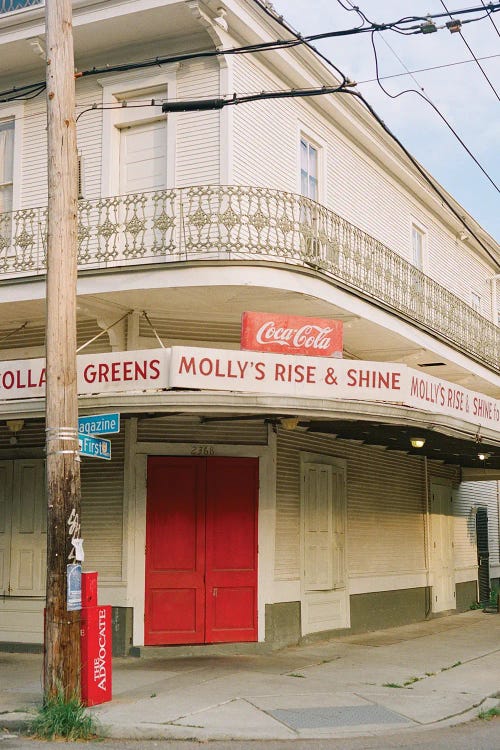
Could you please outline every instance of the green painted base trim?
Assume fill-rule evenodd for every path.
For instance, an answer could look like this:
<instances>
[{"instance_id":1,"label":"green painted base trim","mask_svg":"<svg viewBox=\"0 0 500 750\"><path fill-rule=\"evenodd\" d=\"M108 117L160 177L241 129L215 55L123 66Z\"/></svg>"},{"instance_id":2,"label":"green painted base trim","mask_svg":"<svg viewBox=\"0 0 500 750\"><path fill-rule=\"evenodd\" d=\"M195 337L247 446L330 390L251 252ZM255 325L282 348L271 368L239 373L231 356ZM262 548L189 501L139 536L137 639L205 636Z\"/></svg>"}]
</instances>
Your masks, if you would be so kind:
<instances>
[{"instance_id":1,"label":"green painted base trim","mask_svg":"<svg viewBox=\"0 0 500 750\"><path fill-rule=\"evenodd\" d=\"M38 654L43 653L43 644L39 643L30 643L8 642L0 642L0 652L9 653L27 653Z\"/></svg>"},{"instance_id":2,"label":"green painted base trim","mask_svg":"<svg viewBox=\"0 0 500 750\"><path fill-rule=\"evenodd\" d=\"M266 653L271 651L270 644L259 642L240 642L238 643L204 644L196 645L156 646L134 646L129 649L128 654L133 657L150 657L154 658L163 657L168 658L196 656L209 656L250 655Z\"/></svg>"},{"instance_id":3,"label":"green painted base trim","mask_svg":"<svg viewBox=\"0 0 500 750\"><path fill-rule=\"evenodd\" d=\"M280 648L291 645L295 645L299 643L301 636L301 604L299 600L294 602L282 602L265 605L265 642L271 644L275 648Z\"/></svg>"},{"instance_id":4,"label":"green painted base trim","mask_svg":"<svg viewBox=\"0 0 500 750\"><path fill-rule=\"evenodd\" d=\"M427 619L431 616L431 590L429 587L406 589L350 595L351 623L350 633L354 634L409 624Z\"/></svg>"},{"instance_id":5,"label":"green painted base trim","mask_svg":"<svg viewBox=\"0 0 500 750\"><path fill-rule=\"evenodd\" d=\"M132 644L133 622L133 607L112 607L112 656L124 656L128 655Z\"/></svg>"},{"instance_id":6,"label":"green painted base trim","mask_svg":"<svg viewBox=\"0 0 500 750\"><path fill-rule=\"evenodd\" d=\"M477 603L478 592L477 585L477 581L473 580L456 584L456 598L457 612L464 612L469 610L473 604Z\"/></svg>"}]
</instances>

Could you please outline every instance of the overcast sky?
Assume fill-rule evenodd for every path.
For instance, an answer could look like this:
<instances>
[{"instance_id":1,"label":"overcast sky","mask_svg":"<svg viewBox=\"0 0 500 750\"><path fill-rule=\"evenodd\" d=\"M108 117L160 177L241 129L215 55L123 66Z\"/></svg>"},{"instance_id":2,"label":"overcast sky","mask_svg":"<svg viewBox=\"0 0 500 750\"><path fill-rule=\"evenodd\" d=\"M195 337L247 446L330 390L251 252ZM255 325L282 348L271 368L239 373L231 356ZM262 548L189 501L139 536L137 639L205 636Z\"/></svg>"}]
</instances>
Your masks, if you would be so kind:
<instances>
[{"instance_id":1,"label":"overcast sky","mask_svg":"<svg viewBox=\"0 0 500 750\"><path fill-rule=\"evenodd\" d=\"M323 41L315 43L348 77L358 82L358 88L390 128L413 154L496 239L500 242L500 194L490 182L430 106L413 92L393 100L382 92L377 83L368 80L375 78L375 62L369 33ZM393 95L407 88L423 88L426 95L437 106L496 184L500 186L500 102L475 62L382 81L384 86ZM381 77L410 71L473 59L461 36L444 29L432 34L405 36L389 31L376 33L375 37ZM294 28L304 34L357 27L360 22L356 13L344 10L338 0L273 0L274 6ZM497 31L489 18L465 25L463 35L477 58L497 55L479 62L500 97L500 11L493 15ZM353 0L371 21L379 23L395 21L405 16L444 12L443 4L438 0ZM444 0L450 11L481 6L481 0ZM472 16L454 14L463 20ZM341 0L348 7L348 0Z\"/></svg>"}]
</instances>

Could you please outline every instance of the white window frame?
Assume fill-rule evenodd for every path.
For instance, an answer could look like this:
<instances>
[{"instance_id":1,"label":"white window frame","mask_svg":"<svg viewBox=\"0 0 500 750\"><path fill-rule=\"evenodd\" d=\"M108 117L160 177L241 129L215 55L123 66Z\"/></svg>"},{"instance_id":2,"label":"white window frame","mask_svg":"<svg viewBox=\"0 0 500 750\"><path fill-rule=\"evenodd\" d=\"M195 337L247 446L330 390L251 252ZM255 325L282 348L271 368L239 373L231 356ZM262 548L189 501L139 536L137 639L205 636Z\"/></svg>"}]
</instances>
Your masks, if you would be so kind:
<instances>
[{"instance_id":1,"label":"white window frame","mask_svg":"<svg viewBox=\"0 0 500 750\"><path fill-rule=\"evenodd\" d=\"M22 168L23 132L23 122L24 106L22 102L0 105L0 122L10 121L14 121L14 142L13 165L12 194L12 211L20 210L21 204Z\"/></svg>"},{"instance_id":2,"label":"white window frame","mask_svg":"<svg viewBox=\"0 0 500 750\"><path fill-rule=\"evenodd\" d=\"M480 314L482 314L482 295L477 292L471 289L470 298L470 304L473 309Z\"/></svg>"},{"instance_id":3,"label":"white window frame","mask_svg":"<svg viewBox=\"0 0 500 750\"><path fill-rule=\"evenodd\" d=\"M98 81L102 88L102 104L108 106L103 112L103 125L101 167L101 197L107 197L119 195L119 171L118 166L120 162L120 127L144 124L160 120L167 120L167 116L161 112L161 107L119 107L120 103L127 99L141 97L140 91L146 92L143 97L153 99L156 91L159 97L166 92L169 99L176 99L176 77L178 65L164 67L161 73L156 74L135 72L131 74L109 76ZM176 114L168 114L166 189L174 188L175 184L176 124ZM108 105L116 103L117 107L110 109Z\"/></svg>"},{"instance_id":4,"label":"white window frame","mask_svg":"<svg viewBox=\"0 0 500 750\"><path fill-rule=\"evenodd\" d=\"M302 196L301 179L301 141L304 140L317 151L317 193L316 202L324 204L326 200L326 187L327 183L325 171L326 169L326 147L324 142L315 134L308 129L304 127L299 123L297 134L297 193Z\"/></svg>"},{"instance_id":5,"label":"white window frame","mask_svg":"<svg viewBox=\"0 0 500 750\"><path fill-rule=\"evenodd\" d=\"M427 233L424 227L418 221L412 221L410 232L410 261L415 267L425 273L426 264L427 246ZM419 234L421 238L421 260L420 264L416 262L414 242L414 236L415 232Z\"/></svg>"}]
</instances>

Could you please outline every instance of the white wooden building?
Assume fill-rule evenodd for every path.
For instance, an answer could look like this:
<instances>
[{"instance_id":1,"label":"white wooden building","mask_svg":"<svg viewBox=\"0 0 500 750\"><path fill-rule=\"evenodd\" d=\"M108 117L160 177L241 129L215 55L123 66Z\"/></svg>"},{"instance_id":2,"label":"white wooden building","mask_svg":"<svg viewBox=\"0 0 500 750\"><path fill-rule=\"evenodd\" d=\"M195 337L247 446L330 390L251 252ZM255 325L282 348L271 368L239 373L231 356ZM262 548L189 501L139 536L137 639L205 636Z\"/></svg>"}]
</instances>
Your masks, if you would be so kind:
<instances>
[{"instance_id":1,"label":"white wooden building","mask_svg":"<svg viewBox=\"0 0 500 750\"><path fill-rule=\"evenodd\" d=\"M74 1L74 27L80 176L78 330L82 361L81 415L120 411L122 430L112 438L112 460L82 459L82 526L86 569L99 572L100 601L113 605L117 652L148 645L256 641L283 644L330 631L354 632L400 624L465 609L486 595L500 577L498 480L500 476L498 244L442 188L432 189L394 142L355 98L334 96L269 100L211 111L163 114L162 102L335 84L331 71L305 46L277 52L201 57L195 54L268 41L291 33L253 0ZM13 99L13 89L44 80L44 3L0 2L0 100L0 137L0 643L27 648L41 643L45 584L44 403L39 370L44 356L46 179L45 95ZM321 385L236 379L234 385L215 372L200 381L172 366L184 354L215 362L240 362L241 315L247 311L331 319L344 323L344 361L330 360L336 372L397 372L408 392L377 394L374 389L332 396ZM470 232L443 203L442 195L463 218ZM426 439L422 448L411 447L414 437ZM300 365L295 355L285 355L286 364ZM148 362L148 377L143 377L138 363Z\"/></svg>"}]
</instances>

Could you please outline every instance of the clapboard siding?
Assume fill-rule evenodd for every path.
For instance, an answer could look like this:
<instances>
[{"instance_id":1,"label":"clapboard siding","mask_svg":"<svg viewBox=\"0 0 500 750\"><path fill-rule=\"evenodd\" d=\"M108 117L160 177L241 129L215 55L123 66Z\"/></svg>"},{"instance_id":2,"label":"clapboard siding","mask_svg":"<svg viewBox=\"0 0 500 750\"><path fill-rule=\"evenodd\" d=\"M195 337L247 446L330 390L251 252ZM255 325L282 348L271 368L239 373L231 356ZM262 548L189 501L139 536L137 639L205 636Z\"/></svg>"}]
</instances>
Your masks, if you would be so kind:
<instances>
[{"instance_id":1,"label":"clapboard siding","mask_svg":"<svg viewBox=\"0 0 500 750\"><path fill-rule=\"evenodd\" d=\"M82 194L84 199L92 199L100 197L101 193L102 128L103 112L99 109L91 109L94 102L102 103L102 89L95 77L89 79L77 80L76 87L76 110L79 117L77 124L77 139L78 151L82 158L82 177L83 189Z\"/></svg>"},{"instance_id":2,"label":"clapboard siding","mask_svg":"<svg viewBox=\"0 0 500 750\"><path fill-rule=\"evenodd\" d=\"M182 319L166 318L152 315L148 317L162 341L167 345L173 340L180 340L206 342L212 345L217 342L225 346L229 344L239 345L241 336L241 321L236 322L227 320L205 319ZM146 318L142 316L139 322L139 335L144 338L153 338L154 334ZM154 347L158 345L158 340L154 339Z\"/></svg>"},{"instance_id":3,"label":"clapboard siding","mask_svg":"<svg viewBox=\"0 0 500 750\"><path fill-rule=\"evenodd\" d=\"M473 509L482 506L487 508L488 518L488 529L490 564L499 564L499 526L498 503L498 482L464 482L460 484L454 496L455 508L455 555L457 567L477 564L475 514Z\"/></svg>"},{"instance_id":4,"label":"clapboard siding","mask_svg":"<svg viewBox=\"0 0 500 750\"><path fill-rule=\"evenodd\" d=\"M124 477L124 433L122 427L122 433L112 436L112 461L107 461L82 457L81 466L82 493L81 512L82 530L81 534L84 539L85 559L85 570L98 570L101 580L121 579L122 569L123 481ZM45 443L45 422L27 420L18 435L18 445L13 449L9 444L10 432L4 423L0 425L0 454L2 458L16 458L22 450L24 456L32 454L42 456Z\"/></svg>"},{"instance_id":5,"label":"clapboard siding","mask_svg":"<svg viewBox=\"0 0 500 750\"><path fill-rule=\"evenodd\" d=\"M45 97L41 96L27 102L24 107L24 118L22 122L23 134L22 174L21 193L21 208L41 206L47 204L47 161L46 116Z\"/></svg>"},{"instance_id":6,"label":"clapboard siding","mask_svg":"<svg viewBox=\"0 0 500 750\"><path fill-rule=\"evenodd\" d=\"M199 417L166 417L164 418L141 419L138 423L137 438L138 442L177 443L219 444L238 445L267 445L267 427L262 419L240 421L225 420L201 423Z\"/></svg>"},{"instance_id":7,"label":"clapboard siding","mask_svg":"<svg viewBox=\"0 0 500 750\"><path fill-rule=\"evenodd\" d=\"M297 162L298 148L296 119L293 108L287 100L268 100L234 107L233 116L233 179L236 184L251 185L285 190L291 192L298 192L298 182ZM282 85L278 78L265 71L253 61L243 58L248 56L234 56L234 87L237 92L251 92L276 89Z\"/></svg>"},{"instance_id":8,"label":"clapboard siding","mask_svg":"<svg viewBox=\"0 0 500 750\"><path fill-rule=\"evenodd\" d=\"M218 111L209 112L180 113L176 118L176 185L181 186L218 184L220 175L220 147L219 142L220 124L220 115ZM182 65L177 76L177 98L184 100L197 99L209 96L215 97L219 95L219 68L216 61L195 61Z\"/></svg>"},{"instance_id":9,"label":"clapboard siding","mask_svg":"<svg viewBox=\"0 0 500 750\"><path fill-rule=\"evenodd\" d=\"M425 569L425 494L424 463L422 459L384 451L324 436L310 435L295 435L279 432L278 444L276 543L276 564L275 575L278 580L293 580L299 578L300 491L299 483L300 450L347 459L347 562L349 575L416 572Z\"/></svg>"},{"instance_id":10,"label":"clapboard siding","mask_svg":"<svg viewBox=\"0 0 500 750\"><path fill-rule=\"evenodd\" d=\"M81 534L84 539L85 559L85 570L98 570L100 580L120 580L122 575L124 459L124 430L123 425L120 435L112 435L112 461L107 461L91 458L82 458L81 468L82 490L82 527Z\"/></svg>"},{"instance_id":11,"label":"clapboard siding","mask_svg":"<svg viewBox=\"0 0 500 750\"><path fill-rule=\"evenodd\" d=\"M0 339L4 339L3 347L10 351L19 349L19 354L14 356L20 359L25 358L24 350L29 347L45 347L45 340L46 328L44 324L29 324L16 332L16 326L10 326L7 328L0 327ZM78 320L77 337L77 347L80 347L103 331L93 319ZM86 354L111 351L108 333L103 333L100 338L88 345L82 352Z\"/></svg>"},{"instance_id":12,"label":"clapboard siding","mask_svg":"<svg viewBox=\"0 0 500 750\"><path fill-rule=\"evenodd\" d=\"M262 185L293 192L299 190L298 140L301 130L319 145L323 168L320 172L320 202L376 238L407 259L412 260L411 229L413 222L425 231L425 250L424 271L470 305L472 289L482 297L482 314L491 317L491 288L487 279L492 273L487 263L470 251L458 237L447 228L387 171L382 163L383 151L378 161L357 145L355 141L322 116L312 100L291 99L283 101L266 101L234 108L234 179L236 183ZM234 63L235 90L252 91L286 88L285 84L274 76L256 60L241 55ZM434 192L424 185L423 189L434 199Z\"/></svg>"}]
</instances>

